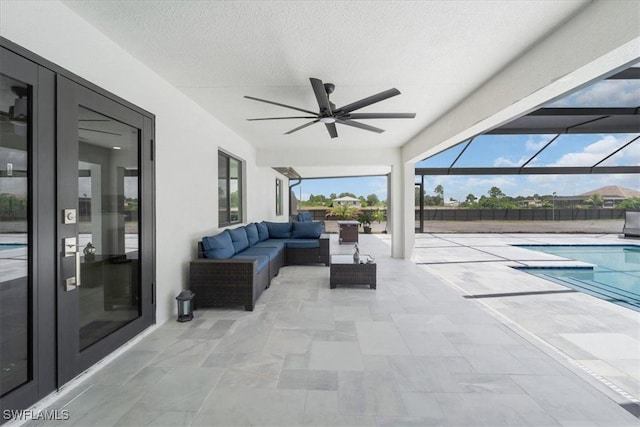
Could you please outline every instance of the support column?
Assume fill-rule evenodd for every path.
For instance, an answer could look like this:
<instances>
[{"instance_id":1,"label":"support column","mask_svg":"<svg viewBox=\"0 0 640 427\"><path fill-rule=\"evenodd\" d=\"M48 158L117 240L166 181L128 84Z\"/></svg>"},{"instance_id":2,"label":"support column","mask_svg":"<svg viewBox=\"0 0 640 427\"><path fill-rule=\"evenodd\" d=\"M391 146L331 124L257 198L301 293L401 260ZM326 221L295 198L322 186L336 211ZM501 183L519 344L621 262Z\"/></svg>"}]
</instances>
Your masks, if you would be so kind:
<instances>
[{"instance_id":1,"label":"support column","mask_svg":"<svg viewBox=\"0 0 640 427\"><path fill-rule=\"evenodd\" d=\"M391 180L388 209L388 218L389 232L391 233L392 249L392 258L411 259L415 236L414 201L414 185L415 167L413 163L404 163L397 161L392 165Z\"/></svg>"}]
</instances>

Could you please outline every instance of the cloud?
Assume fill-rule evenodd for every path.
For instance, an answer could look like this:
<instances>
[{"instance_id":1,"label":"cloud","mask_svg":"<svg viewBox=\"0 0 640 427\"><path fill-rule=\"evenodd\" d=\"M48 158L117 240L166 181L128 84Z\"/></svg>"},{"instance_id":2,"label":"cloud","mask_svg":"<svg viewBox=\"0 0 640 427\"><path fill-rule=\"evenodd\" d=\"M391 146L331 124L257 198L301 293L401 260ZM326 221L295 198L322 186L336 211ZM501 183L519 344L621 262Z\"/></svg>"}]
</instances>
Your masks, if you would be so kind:
<instances>
[{"instance_id":1,"label":"cloud","mask_svg":"<svg viewBox=\"0 0 640 427\"><path fill-rule=\"evenodd\" d=\"M576 92L546 106L551 108L558 107L635 107L640 105L640 81L636 80L603 80Z\"/></svg>"},{"instance_id":2,"label":"cloud","mask_svg":"<svg viewBox=\"0 0 640 427\"><path fill-rule=\"evenodd\" d=\"M515 161L511 161L506 157L502 156L495 159L493 165L495 167L518 167L528 160L529 156L524 156L519 159Z\"/></svg>"},{"instance_id":3,"label":"cloud","mask_svg":"<svg viewBox=\"0 0 640 427\"><path fill-rule=\"evenodd\" d=\"M605 135L599 140L589 145L585 146L581 152L573 152L564 154L555 162L547 166L590 166L594 165L602 160L624 144L629 141L628 136L618 138L612 135ZM615 165L626 155L621 151L607 160L610 166Z\"/></svg>"},{"instance_id":4,"label":"cloud","mask_svg":"<svg viewBox=\"0 0 640 427\"><path fill-rule=\"evenodd\" d=\"M602 163L600 166L614 166L618 165L629 166L640 166L640 143L636 141Z\"/></svg>"},{"instance_id":5,"label":"cloud","mask_svg":"<svg viewBox=\"0 0 640 427\"><path fill-rule=\"evenodd\" d=\"M494 176L496 177L485 178L471 177L467 179L467 185L472 186L482 186L486 187L486 192L492 187L510 187L515 186L514 177L510 176Z\"/></svg>"},{"instance_id":6,"label":"cloud","mask_svg":"<svg viewBox=\"0 0 640 427\"><path fill-rule=\"evenodd\" d=\"M554 135L540 135L536 136L531 136L526 142L525 147L528 152L536 152L541 149L544 145L548 143Z\"/></svg>"}]
</instances>

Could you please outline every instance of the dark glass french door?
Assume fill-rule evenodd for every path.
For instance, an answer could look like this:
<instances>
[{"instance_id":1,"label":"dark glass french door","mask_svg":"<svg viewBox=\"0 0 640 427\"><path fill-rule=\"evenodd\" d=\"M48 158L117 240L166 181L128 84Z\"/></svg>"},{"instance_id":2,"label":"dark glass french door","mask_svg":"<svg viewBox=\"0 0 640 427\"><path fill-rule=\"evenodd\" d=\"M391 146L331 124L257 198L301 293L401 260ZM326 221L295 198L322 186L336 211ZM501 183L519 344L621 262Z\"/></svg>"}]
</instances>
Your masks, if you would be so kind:
<instances>
[{"instance_id":1,"label":"dark glass french door","mask_svg":"<svg viewBox=\"0 0 640 427\"><path fill-rule=\"evenodd\" d=\"M23 408L55 389L55 359L48 356L55 350L55 254L53 250L54 235L55 187L53 183L55 138L55 114L51 106L55 101L55 77L54 73L2 47L0 51L0 410L0 424L6 421L4 409Z\"/></svg>"},{"instance_id":2,"label":"dark glass french door","mask_svg":"<svg viewBox=\"0 0 640 427\"><path fill-rule=\"evenodd\" d=\"M151 259L153 241L151 204L146 203L153 192L151 156L151 120L142 114L62 76L57 77L57 110L58 114L57 147L58 264L59 268L58 307L58 382L63 383L76 376L152 323L153 314L152 291L153 273Z\"/></svg>"},{"instance_id":3,"label":"dark glass french door","mask_svg":"<svg viewBox=\"0 0 640 427\"><path fill-rule=\"evenodd\" d=\"M112 352L154 322L154 190L153 143L154 119L152 115L70 74L4 39L0 39L0 202L0 425L7 421L4 411L26 408L54 391Z\"/></svg>"}]
</instances>

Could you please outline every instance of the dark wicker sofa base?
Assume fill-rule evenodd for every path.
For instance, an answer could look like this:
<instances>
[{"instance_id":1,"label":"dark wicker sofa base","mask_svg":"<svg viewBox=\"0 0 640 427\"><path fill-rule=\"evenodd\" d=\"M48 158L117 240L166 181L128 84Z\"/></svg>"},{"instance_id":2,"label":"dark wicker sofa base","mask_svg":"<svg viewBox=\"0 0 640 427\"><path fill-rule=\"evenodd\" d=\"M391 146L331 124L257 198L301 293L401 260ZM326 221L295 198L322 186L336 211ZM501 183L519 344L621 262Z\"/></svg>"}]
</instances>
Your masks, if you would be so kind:
<instances>
[{"instance_id":1,"label":"dark wicker sofa base","mask_svg":"<svg viewBox=\"0 0 640 427\"><path fill-rule=\"evenodd\" d=\"M195 307L208 307L238 305L243 305L247 311L252 311L255 303L264 289L268 288L270 281L269 268L265 268L262 272L257 273L257 260L228 260L198 259L191 262L190 267L190 290L195 293Z\"/></svg>"},{"instance_id":2,"label":"dark wicker sofa base","mask_svg":"<svg viewBox=\"0 0 640 427\"><path fill-rule=\"evenodd\" d=\"M256 302L264 290L270 286L270 280L278 274L281 267L287 265L302 265L323 264L329 267L329 235L323 235L319 238L320 248L285 248L270 260L269 266L258 273L258 261L249 259L230 259L220 260L203 258L201 241L198 245L198 259L190 262L190 289L195 295L194 301L196 308L227 306L244 306L245 310L252 311Z\"/></svg>"}]
</instances>

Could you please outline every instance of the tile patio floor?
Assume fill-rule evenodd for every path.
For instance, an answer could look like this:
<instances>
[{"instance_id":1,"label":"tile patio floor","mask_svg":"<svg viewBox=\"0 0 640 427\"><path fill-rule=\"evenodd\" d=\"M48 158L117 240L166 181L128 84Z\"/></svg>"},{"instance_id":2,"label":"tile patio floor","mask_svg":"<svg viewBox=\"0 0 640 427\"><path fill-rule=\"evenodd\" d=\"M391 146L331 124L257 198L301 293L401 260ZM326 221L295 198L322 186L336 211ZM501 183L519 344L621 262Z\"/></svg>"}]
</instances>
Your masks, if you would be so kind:
<instances>
[{"instance_id":1,"label":"tile patio floor","mask_svg":"<svg viewBox=\"0 0 640 427\"><path fill-rule=\"evenodd\" d=\"M492 235L417 235L414 262L391 259L388 235L361 236L361 252L375 255L378 265L378 290L362 286L329 288L328 267L285 267L259 299L254 313L231 309L198 310L194 321L186 323L171 321L156 328L102 368L80 379L46 409L68 409L71 418L59 425L152 426L170 425L217 426L248 425L262 426L305 425L330 426L350 425L395 426L405 425L486 426L521 425L546 426L638 426L640 421L622 406L640 397L640 320L637 313L582 294L571 293L476 299L466 299L462 295L558 289L556 285L511 269L507 266L530 258L528 254L508 248L508 244L523 240L531 242L618 239L614 236ZM331 253L350 253L351 245L337 245L337 236L332 236ZM53 422L32 422L28 425L57 425Z\"/></svg>"}]
</instances>

